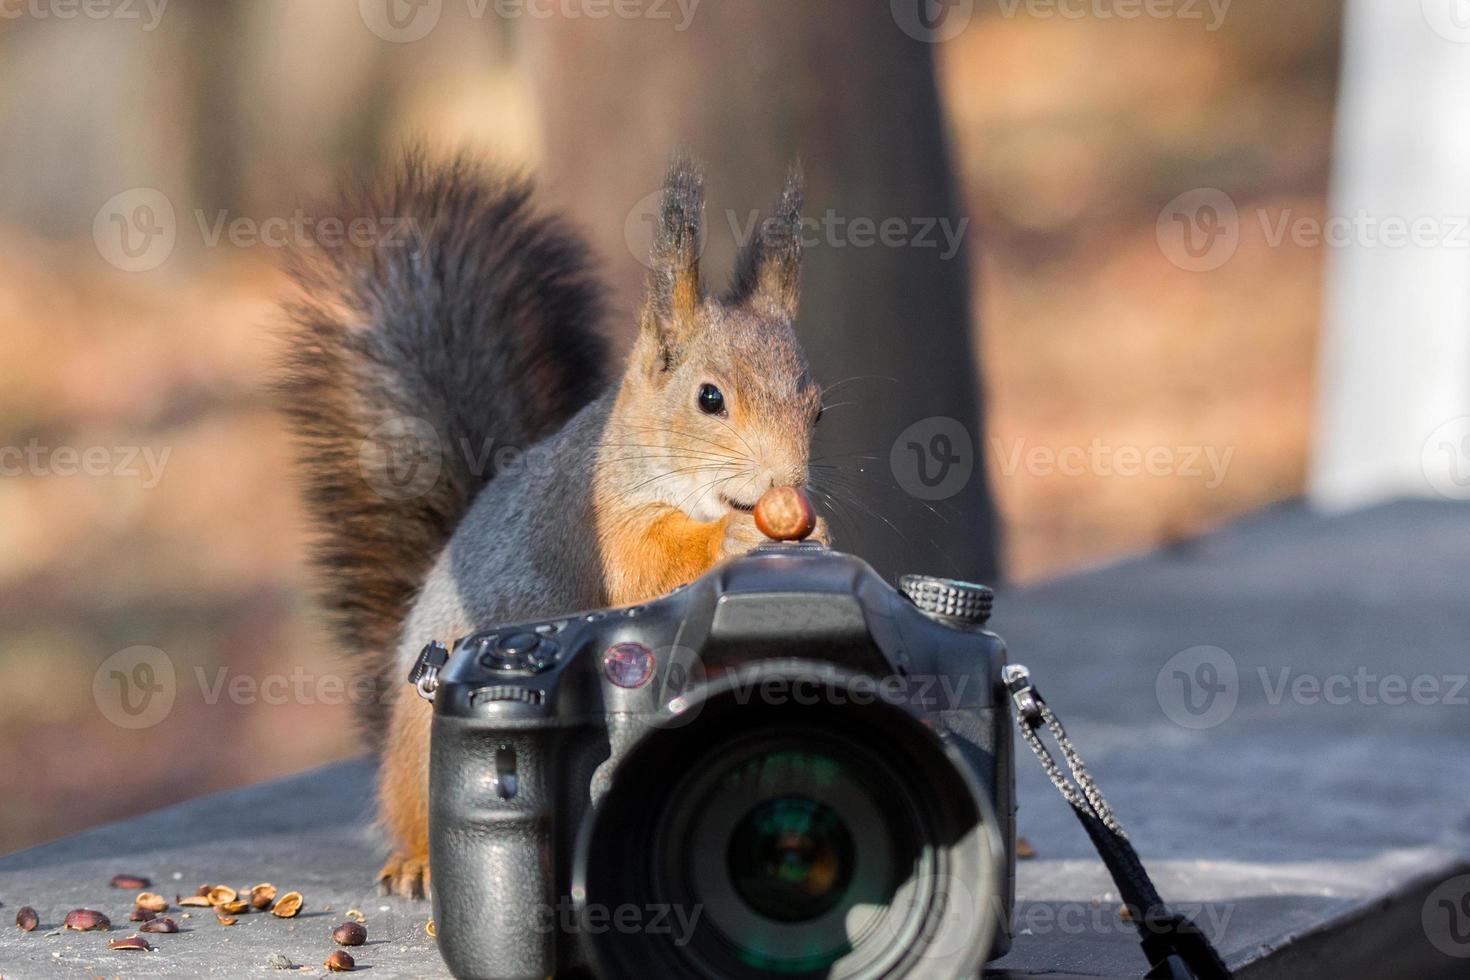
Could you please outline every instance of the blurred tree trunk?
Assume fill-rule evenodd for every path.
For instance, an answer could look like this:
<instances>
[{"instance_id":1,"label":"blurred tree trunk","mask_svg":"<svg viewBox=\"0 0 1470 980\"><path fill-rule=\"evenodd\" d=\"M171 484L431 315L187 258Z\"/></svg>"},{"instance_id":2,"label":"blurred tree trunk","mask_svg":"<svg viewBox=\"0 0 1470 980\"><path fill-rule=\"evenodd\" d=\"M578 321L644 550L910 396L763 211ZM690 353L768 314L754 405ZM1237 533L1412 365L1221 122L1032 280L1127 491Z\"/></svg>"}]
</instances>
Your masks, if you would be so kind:
<instances>
[{"instance_id":1,"label":"blurred tree trunk","mask_svg":"<svg viewBox=\"0 0 1470 980\"><path fill-rule=\"evenodd\" d=\"M593 236L616 285L621 342L631 340L648 239L643 223L671 148L683 144L708 165L709 241L704 254L707 281L717 282L750 229L753 210L773 203L789 162L800 156L808 179L807 214L822 223L809 229L800 332L831 406L820 428L815 456L842 472L814 469L814 481L839 499L833 527L839 546L869 559L885 576L915 570L987 580L997 575L994 518L984 469L982 416L969 293L966 225L951 174L934 73L932 45L912 39L895 24L887 3L804 0L797 2L709 2L695 5L686 25L679 3L662 4L670 19L556 18L526 24L528 60L545 119L545 166L553 194ZM893 232L886 245L871 231L888 221Z\"/></svg>"}]
</instances>

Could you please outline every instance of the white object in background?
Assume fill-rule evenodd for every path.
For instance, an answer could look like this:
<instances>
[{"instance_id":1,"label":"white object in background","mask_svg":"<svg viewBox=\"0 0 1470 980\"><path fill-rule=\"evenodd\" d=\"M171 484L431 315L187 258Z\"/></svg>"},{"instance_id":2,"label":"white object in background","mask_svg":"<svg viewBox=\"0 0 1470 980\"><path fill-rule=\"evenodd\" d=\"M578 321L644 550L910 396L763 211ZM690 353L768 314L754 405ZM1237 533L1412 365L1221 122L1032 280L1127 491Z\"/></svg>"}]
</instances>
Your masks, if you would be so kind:
<instances>
[{"instance_id":1,"label":"white object in background","mask_svg":"<svg viewBox=\"0 0 1470 980\"><path fill-rule=\"evenodd\" d=\"M1331 215L1350 231L1328 250L1326 308L1318 383L1318 414L1309 490L1312 502L1330 509L1354 507L1397 496L1423 496L1470 500L1470 0L1348 0Z\"/></svg>"}]
</instances>

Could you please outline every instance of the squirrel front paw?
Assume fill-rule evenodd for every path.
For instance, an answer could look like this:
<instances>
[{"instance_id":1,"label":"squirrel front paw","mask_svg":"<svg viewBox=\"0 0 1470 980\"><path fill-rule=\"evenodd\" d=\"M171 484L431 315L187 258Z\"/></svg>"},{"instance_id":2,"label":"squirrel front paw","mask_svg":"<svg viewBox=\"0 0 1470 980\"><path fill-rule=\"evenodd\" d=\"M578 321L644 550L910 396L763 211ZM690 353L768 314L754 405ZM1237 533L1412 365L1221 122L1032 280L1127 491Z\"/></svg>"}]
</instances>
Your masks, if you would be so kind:
<instances>
[{"instance_id":1,"label":"squirrel front paw","mask_svg":"<svg viewBox=\"0 0 1470 980\"><path fill-rule=\"evenodd\" d=\"M755 547L768 541L766 535L758 528L752 515L744 512L735 512L725 518L725 528L720 553L721 559L746 554Z\"/></svg>"},{"instance_id":2,"label":"squirrel front paw","mask_svg":"<svg viewBox=\"0 0 1470 980\"><path fill-rule=\"evenodd\" d=\"M807 539L818 542L825 546L830 547L832 542L829 526L825 519L818 515L815 519L815 527Z\"/></svg>"}]
</instances>

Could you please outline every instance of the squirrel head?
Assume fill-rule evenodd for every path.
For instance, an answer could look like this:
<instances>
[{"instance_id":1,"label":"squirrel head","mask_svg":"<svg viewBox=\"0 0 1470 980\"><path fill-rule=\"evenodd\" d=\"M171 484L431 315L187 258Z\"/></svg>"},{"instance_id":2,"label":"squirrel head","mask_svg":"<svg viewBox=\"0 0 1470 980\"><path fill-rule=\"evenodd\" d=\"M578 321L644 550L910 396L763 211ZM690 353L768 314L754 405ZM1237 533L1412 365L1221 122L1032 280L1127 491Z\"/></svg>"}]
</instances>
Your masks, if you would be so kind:
<instances>
[{"instance_id":1,"label":"squirrel head","mask_svg":"<svg viewBox=\"0 0 1470 980\"><path fill-rule=\"evenodd\" d=\"M806 485L812 432L821 410L821 395L795 334L802 255L801 233L802 177L798 166L791 170L778 203L741 252L731 287L722 297L707 295L701 280L699 259L703 214L702 174L689 160L677 155L670 166L663 193L647 293L640 315L640 331L624 383L626 409L619 413L626 459L636 462L642 491L701 520L714 520L733 509L749 511L769 487Z\"/></svg>"}]
</instances>

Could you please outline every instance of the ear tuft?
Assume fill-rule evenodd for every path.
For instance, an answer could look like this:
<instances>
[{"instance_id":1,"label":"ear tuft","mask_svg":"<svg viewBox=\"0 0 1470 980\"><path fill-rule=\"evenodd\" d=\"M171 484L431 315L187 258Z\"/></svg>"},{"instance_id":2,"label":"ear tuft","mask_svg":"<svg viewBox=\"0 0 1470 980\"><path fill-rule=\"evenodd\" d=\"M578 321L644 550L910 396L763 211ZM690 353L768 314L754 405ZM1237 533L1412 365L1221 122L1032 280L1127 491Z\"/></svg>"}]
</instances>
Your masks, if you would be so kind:
<instances>
[{"instance_id":1,"label":"ear tuft","mask_svg":"<svg viewBox=\"0 0 1470 980\"><path fill-rule=\"evenodd\" d=\"M670 162L663 189L651 258L648 291L642 316L642 329L653 334L665 369L677 361L680 350L696 326L697 313L704 299L699 264L703 241L703 218L704 196L702 169L682 152L676 152Z\"/></svg>"},{"instance_id":2,"label":"ear tuft","mask_svg":"<svg viewBox=\"0 0 1470 980\"><path fill-rule=\"evenodd\" d=\"M780 198L771 215L758 225L755 237L742 249L729 297L730 304L749 306L794 320L798 311L802 260L802 209L804 194L804 178L799 160L790 169Z\"/></svg>"}]
</instances>

